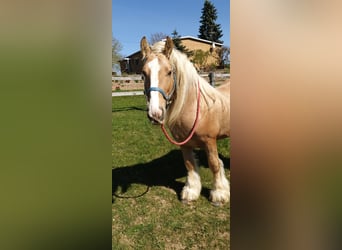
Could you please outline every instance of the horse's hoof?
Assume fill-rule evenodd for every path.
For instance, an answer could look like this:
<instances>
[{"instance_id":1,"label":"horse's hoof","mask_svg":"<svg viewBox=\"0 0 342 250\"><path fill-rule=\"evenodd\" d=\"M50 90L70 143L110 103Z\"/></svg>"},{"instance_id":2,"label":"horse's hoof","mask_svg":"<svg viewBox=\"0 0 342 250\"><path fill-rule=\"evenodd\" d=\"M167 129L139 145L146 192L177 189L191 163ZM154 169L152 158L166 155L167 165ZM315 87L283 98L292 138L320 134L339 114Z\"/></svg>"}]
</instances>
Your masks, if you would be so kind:
<instances>
[{"instance_id":1,"label":"horse's hoof","mask_svg":"<svg viewBox=\"0 0 342 250\"><path fill-rule=\"evenodd\" d=\"M224 205L223 204L222 202L211 202L212 205L216 207L220 207Z\"/></svg>"},{"instance_id":2,"label":"horse's hoof","mask_svg":"<svg viewBox=\"0 0 342 250\"><path fill-rule=\"evenodd\" d=\"M182 199L181 202L186 205L191 205L191 201L186 199Z\"/></svg>"}]
</instances>

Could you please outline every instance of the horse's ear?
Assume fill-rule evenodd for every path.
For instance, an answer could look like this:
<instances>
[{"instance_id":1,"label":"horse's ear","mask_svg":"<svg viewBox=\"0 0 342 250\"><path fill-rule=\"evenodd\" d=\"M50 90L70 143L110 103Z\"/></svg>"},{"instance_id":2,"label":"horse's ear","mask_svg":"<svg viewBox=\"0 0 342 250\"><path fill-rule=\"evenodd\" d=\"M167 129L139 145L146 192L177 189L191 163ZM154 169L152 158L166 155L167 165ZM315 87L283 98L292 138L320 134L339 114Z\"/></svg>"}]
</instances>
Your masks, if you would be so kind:
<instances>
[{"instance_id":1,"label":"horse's ear","mask_svg":"<svg viewBox=\"0 0 342 250\"><path fill-rule=\"evenodd\" d=\"M141 39L140 45L141 49L141 52L144 59L147 56L151 53L151 49L149 45L145 36Z\"/></svg>"},{"instance_id":2,"label":"horse's ear","mask_svg":"<svg viewBox=\"0 0 342 250\"><path fill-rule=\"evenodd\" d=\"M172 39L168 36L167 35L166 40L164 51L164 55L165 54L167 58L169 58L174 46Z\"/></svg>"}]
</instances>

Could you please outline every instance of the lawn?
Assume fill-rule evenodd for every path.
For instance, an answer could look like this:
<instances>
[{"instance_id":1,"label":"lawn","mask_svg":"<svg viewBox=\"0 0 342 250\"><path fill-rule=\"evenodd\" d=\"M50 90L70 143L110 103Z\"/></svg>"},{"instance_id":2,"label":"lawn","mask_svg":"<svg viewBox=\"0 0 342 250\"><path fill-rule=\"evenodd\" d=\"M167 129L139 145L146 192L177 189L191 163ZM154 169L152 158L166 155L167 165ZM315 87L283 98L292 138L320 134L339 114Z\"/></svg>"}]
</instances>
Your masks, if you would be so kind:
<instances>
[{"instance_id":1,"label":"lawn","mask_svg":"<svg viewBox=\"0 0 342 250\"><path fill-rule=\"evenodd\" d=\"M189 205L185 205L180 202L179 196L186 179L186 172L179 148L169 143L161 131L160 127L151 125L146 116L146 105L144 96L135 96L131 97L112 97L112 104L112 234L112 249L229 249L230 237L230 203L220 207L212 206L208 199L210 189L212 185L212 175L207 165L205 153L200 150L194 151L199 161L202 184L202 191L199 200ZM229 161L230 140L226 139L219 141L218 146L221 158L225 164L226 174L230 180Z\"/></svg>"}]
</instances>

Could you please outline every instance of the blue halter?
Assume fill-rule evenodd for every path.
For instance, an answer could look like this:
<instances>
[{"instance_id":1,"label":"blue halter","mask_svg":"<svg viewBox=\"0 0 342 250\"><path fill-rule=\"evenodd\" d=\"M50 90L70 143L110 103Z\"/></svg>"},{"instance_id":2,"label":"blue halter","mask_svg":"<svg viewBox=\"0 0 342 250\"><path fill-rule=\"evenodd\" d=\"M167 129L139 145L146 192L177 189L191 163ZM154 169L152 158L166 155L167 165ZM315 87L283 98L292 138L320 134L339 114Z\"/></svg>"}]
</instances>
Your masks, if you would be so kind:
<instances>
[{"instance_id":1,"label":"blue halter","mask_svg":"<svg viewBox=\"0 0 342 250\"><path fill-rule=\"evenodd\" d=\"M162 95L166 102L166 106L169 106L172 102L171 98L172 98L173 93L175 92L176 86L176 75L174 71L173 73L174 79L173 83L173 87L169 95L166 94L164 90L158 87L150 87L149 89L145 89L144 94L147 96L149 96L151 91L156 91L160 93Z\"/></svg>"}]
</instances>

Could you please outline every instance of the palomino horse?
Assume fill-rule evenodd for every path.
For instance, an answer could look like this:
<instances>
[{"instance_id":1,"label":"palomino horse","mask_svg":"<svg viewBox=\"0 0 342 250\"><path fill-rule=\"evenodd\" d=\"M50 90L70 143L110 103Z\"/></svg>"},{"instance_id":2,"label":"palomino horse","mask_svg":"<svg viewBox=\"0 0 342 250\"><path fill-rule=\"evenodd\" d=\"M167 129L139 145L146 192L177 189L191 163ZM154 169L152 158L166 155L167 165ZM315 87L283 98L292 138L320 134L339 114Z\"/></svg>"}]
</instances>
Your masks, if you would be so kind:
<instances>
[{"instance_id":1,"label":"palomino horse","mask_svg":"<svg viewBox=\"0 0 342 250\"><path fill-rule=\"evenodd\" d=\"M186 168L188 172L186 183L181 193L181 198L183 202L187 203L198 199L201 191L201 182L193 152L193 148L203 148L207 154L208 164L213 174L214 178L213 188L210 193L210 200L216 205L224 203L228 201L230 196L230 190L229 183L225 175L223 163L219 158L216 143L217 139L225 138L230 136L230 84L229 82L217 88L213 87L201 77L198 74L194 66L183 53L173 48L173 43L171 38L167 37L166 41L158 42L150 47L145 37L143 37L140 44L144 62L142 70L143 75L148 108L148 117L155 124L160 124L165 134L172 143L180 146ZM168 127L177 142L170 137L164 127L164 124Z\"/></svg>"}]
</instances>

